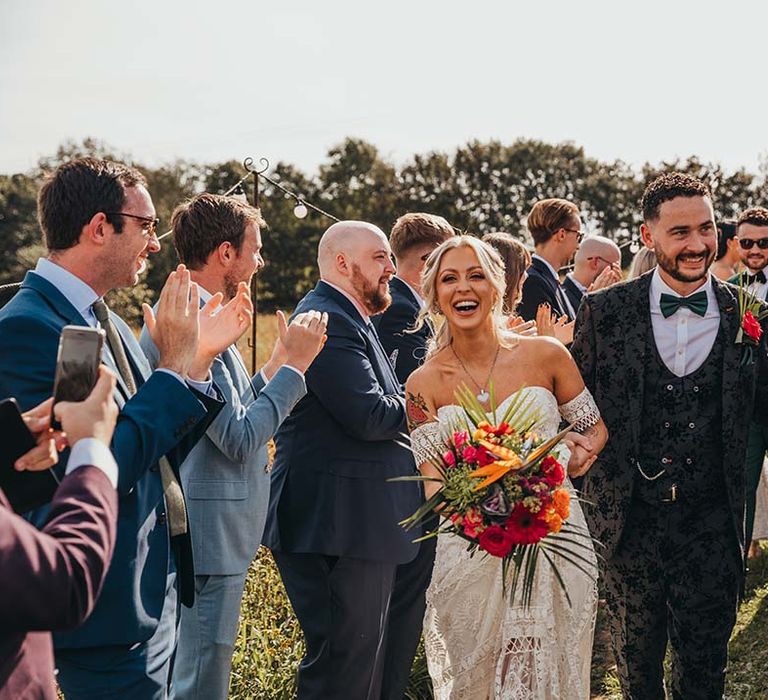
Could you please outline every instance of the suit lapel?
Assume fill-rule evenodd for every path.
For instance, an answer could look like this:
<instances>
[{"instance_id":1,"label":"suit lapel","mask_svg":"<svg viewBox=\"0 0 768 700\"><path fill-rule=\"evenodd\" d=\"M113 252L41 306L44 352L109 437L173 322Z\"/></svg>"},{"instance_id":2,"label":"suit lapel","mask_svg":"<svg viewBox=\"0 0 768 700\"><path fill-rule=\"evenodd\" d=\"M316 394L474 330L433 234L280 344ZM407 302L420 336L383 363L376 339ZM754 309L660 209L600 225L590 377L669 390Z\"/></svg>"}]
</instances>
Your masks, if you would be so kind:
<instances>
[{"instance_id":1,"label":"suit lapel","mask_svg":"<svg viewBox=\"0 0 768 700\"><path fill-rule=\"evenodd\" d=\"M639 428L643 405L645 368L651 351L649 344L652 338L649 292L651 275L647 274L626 286L628 298L621 310L623 325L624 366L627 379L627 403L629 408L630 424L636 453L639 446Z\"/></svg>"},{"instance_id":2,"label":"suit lapel","mask_svg":"<svg viewBox=\"0 0 768 700\"><path fill-rule=\"evenodd\" d=\"M729 423L732 417L743 415L743 408L739 405L743 400L744 394L741 389L741 383L746 373L742 371L741 362L741 355L742 347L735 343L740 321L739 316L738 300L732 291L718 280L713 277L713 285L720 313L720 330L724 344L722 355L722 421L723 445L729 445L732 440L732 428Z\"/></svg>"}]
</instances>

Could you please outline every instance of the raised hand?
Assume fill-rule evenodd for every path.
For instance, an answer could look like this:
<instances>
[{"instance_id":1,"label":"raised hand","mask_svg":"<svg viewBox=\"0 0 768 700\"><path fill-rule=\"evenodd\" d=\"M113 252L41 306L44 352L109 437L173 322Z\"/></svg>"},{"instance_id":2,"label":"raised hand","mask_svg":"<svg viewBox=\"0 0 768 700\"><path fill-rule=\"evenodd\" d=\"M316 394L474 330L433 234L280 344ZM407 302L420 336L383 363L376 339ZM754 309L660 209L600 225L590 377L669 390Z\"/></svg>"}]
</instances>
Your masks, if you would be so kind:
<instances>
[{"instance_id":1,"label":"raised hand","mask_svg":"<svg viewBox=\"0 0 768 700\"><path fill-rule=\"evenodd\" d=\"M622 277L620 268L618 264L610 264L604 268L589 287L587 291L591 292L611 286L621 281Z\"/></svg>"},{"instance_id":2,"label":"raised hand","mask_svg":"<svg viewBox=\"0 0 768 700\"><path fill-rule=\"evenodd\" d=\"M520 316L509 316L507 322L507 327L518 335L525 336L538 336L536 320L524 321Z\"/></svg>"},{"instance_id":3,"label":"raised hand","mask_svg":"<svg viewBox=\"0 0 768 700\"><path fill-rule=\"evenodd\" d=\"M328 314L312 310L304 313L298 314L287 328L280 340L284 348L285 354L284 364L288 364L302 372L306 371L321 350L327 337L326 333L328 318Z\"/></svg>"},{"instance_id":4,"label":"raised hand","mask_svg":"<svg viewBox=\"0 0 768 700\"><path fill-rule=\"evenodd\" d=\"M199 318L200 332L197 353L188 373L191 378L200 380L205 379L213 359L237 341L250 326L253 316L253 306L247 282L240 282L235 296L225 305L221 305L223 296L220 292L214 295L201 309Z\"/></svg>"},{"instance_id":5,"label":"raised hand","mask_svg":"<svg viewBox=\"0 0 768 700\"><path fill-rule=\"evenodd\" d=\"M179 265L175 271L171 272L161 292L156 315L148 304L143 304L144 319L149 333L159 352L158 367L172 370L184 377L188 375L191 366L196 356L200 331L199 326L199 290L197 285L191 281L190 274L184 265Z\"/></svg>"}]
</instances>

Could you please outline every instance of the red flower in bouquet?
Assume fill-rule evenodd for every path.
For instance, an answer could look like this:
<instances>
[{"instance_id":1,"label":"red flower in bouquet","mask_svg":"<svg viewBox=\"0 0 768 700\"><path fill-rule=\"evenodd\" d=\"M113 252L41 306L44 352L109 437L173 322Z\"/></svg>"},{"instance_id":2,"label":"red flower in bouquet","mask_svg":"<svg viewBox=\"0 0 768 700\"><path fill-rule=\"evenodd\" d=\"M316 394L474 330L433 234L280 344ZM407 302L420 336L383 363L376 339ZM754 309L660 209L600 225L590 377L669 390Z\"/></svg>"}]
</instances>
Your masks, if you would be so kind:
<instances>
[{"instance_id":1,"label":"red flower in bouquet","mask_svg":"<svg viewBox=\"0 0 768 700\"><path fill-rule=\"evenodd\" d=\"M485 529L481 534L479 540L479 546L484 550L493 556L504 557L510 553L514 544L511 534L503 528L497 525L492 525Z\"/></svg>"},{"instance_id":2,"label":"red flower in bouquet","mask_svg":"<svg viewBox=\"0 0 768 700\"><path fill-rule=\"evenodd\" d=\"M442 456L444 463L449 467L455 467L456 465L455 455L452 450L447 450Z\"/></svg>"},{"instance_id":3,"label":"red flower in bouquet","mask_svg":"<svg viewBox=\"0 0 768 700\"><path fill-rule=\"evenodd\" d=\"M483 516L479 509L475 508L469 508L465 514L463 520L464 534L472 538L476 538L484 531Z\"/></svg>"},{"instance_id":4,"label":"red flower in bouquet","mask_svg":"<svg viewBox=\"0 0 768 700\"><path fill-rule=\"evenodd\" d=\"M562 465L552 456L547 456L542 463L542 469L544 473L547 484L552 488L561 486L565 478L565 471Z\"/></svg>"},{"instance_id":5,"label":"red flower in bouquet","mask_svg":"<svg viewBox=\"0 0 768 700\"><path fill-rule=\"evenodd\" d=\"M546 521L537 513L533 513L522 503L517 503L514 508L506 523L505 529L509 535L513 544L535 544L545 537L549 532L549 527Z\"/></svg>"},{"instance_id":6,"label":"red flower in bouquet","mask_svg":"<svg viewBox=\"0 0 768 700\"><path fill-rule=\"evenodd\" d=\"M746 310L742 318L741 326L745 334L748 338L756 343L759 342L763 332L760 324L751 311Z\"/></svg>"}]
</instances>

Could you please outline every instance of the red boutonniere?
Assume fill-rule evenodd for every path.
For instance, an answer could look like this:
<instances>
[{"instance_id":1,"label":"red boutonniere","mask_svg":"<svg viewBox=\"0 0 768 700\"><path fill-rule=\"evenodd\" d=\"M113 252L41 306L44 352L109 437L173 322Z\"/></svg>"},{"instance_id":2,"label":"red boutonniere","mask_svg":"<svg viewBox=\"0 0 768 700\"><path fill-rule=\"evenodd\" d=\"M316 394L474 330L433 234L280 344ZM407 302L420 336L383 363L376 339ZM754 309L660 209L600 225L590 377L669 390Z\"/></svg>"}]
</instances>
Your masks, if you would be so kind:
<instances>
[{"instance_id":1,"label":"red boutonniere","mask_svg":"<svg viewBox=\"0 0 768 700\"><path fill-rule=\"evenodd\" d=\"M768 308L752 294L748 290L743 278L739 288L739 308L740 326L734 343L743 345L741 362L743 365L752 363L754 359L753 355L754 347L758 346L763 333L762 327L760 323L768 314Z\"/></svg>"}]
</instances>

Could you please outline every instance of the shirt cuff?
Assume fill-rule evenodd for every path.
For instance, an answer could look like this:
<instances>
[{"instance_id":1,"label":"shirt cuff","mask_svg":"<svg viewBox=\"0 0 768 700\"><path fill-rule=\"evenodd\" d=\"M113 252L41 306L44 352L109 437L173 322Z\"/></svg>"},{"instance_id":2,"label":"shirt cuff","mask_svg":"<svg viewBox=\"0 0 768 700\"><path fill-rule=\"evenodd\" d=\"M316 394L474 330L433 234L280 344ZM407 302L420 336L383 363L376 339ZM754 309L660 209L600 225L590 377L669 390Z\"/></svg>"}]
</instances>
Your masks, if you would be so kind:
<instances>
[{"instance_id":1,"label":"shirt cuff","mask_svg":"<svg viewBox=\"0 0 768 700\"><path fill-rule=\"evenodd\" d=\"M118 468L110 449L101 441L92 437L79 439L71 449L65 472L65 474L69 474L79 467L86 466L94 466L103 472L108 478L113 487L117 488L118 476Z\"/></svg>"},{"instance_id":2,"label":"shirt cuff","mask_svg":"<svg viewBox=\"0 0 768 700\"><path fill-rule=\"evenodd\" d=\"M290 370L297 374L300 378L304 379L304 373L292 366L287 364L283 364L278 369L273 377L279 372L280 368L285 368ZM265 385L270 381L267 379L263 369L258 373Z\"/></svg>"},{"instance_id":3,"label":"shirt cuff","mask_svg":"<svg viewBox=\"0 0 768 700\"><path fill-rule=\"evenodd\" d=\"M208 379L201 381L192 380L191 378L184 379L176 372L167 368L157 368L157 371L166 373L172 376L182 383L187 385L203 394L216 399L216 394L213 388L213 383L210 372L208 374Z\"/></svg>"}]
</instances>

